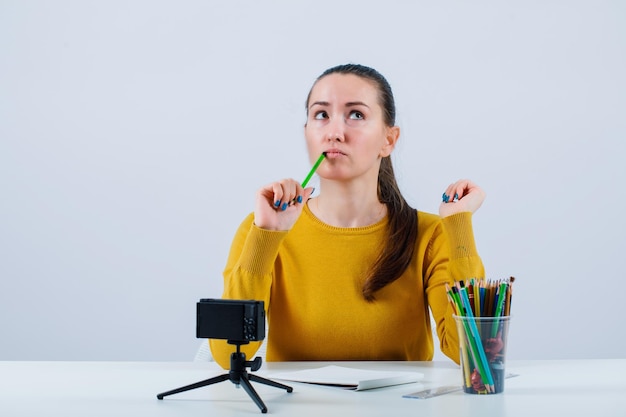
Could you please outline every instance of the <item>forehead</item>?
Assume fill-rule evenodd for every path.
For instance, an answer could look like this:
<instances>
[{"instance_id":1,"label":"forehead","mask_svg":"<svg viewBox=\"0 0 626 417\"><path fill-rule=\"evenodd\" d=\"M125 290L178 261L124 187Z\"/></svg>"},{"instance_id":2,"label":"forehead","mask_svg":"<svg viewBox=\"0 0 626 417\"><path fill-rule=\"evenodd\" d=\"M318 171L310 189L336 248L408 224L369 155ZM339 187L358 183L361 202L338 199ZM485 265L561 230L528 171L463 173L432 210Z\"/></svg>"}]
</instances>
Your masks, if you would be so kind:
<instances>
[{"instance_id":1,"label":"forehead","mask_svg":"<svg viewBox=\"0 0 626 417\"><path fill-rule=\"evenodd\" d=\"M371 105L378 103L378 92L375 84L371 81L353 74L343 74L335 73L326 76L316 82L311 91L309 104L319 101L340 104L348 102L355 102L359 101Z\"/></svg>"}]
</instances>

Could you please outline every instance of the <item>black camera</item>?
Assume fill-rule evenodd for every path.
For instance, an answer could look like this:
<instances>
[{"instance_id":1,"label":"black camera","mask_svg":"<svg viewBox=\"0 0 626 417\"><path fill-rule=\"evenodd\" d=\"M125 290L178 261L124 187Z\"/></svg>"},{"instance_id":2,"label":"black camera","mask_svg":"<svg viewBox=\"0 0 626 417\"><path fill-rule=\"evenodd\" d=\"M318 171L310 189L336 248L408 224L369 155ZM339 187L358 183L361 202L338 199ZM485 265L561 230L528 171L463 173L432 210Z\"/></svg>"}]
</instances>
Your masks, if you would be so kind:
<instances>
[{"instance_id":1,"label":"black camera","mask_svg":"<svg viewBox=\"0 0 626 417\"><path fill-rule=\"evenodd\" d=\"M251 341L262 341L265 336L265 314L263 301L249 300L209 299L201 299L197 304L197 319L196 334L197 338L220 339L227 339L229 344L236 345L236 351L230 354L230 372L165 392L156 395L160 401L166 396L229 380L238 387L242 387L260 408L262 413L267 413L267 408L260 397L251 385L251 381L257 382L274 387L284 389L289 393L293 391L292 387L246 372L247 367L256 372L261 366L262 360L260 356L251 361L246 361L246 353L241 351L241 346Z\"/></svg>"},{"instance_id":2,"label":"black camera","mask_svg":"<svg viewBox=\"0 0 626 417\"><path fill-rule=\"evenodd\" d=\"M210 299L201 299L197 304L197 315L196 338L223 339L236 342L262 341L266 335L264 301L250 300Z\"/></svg>"}]
</instances>

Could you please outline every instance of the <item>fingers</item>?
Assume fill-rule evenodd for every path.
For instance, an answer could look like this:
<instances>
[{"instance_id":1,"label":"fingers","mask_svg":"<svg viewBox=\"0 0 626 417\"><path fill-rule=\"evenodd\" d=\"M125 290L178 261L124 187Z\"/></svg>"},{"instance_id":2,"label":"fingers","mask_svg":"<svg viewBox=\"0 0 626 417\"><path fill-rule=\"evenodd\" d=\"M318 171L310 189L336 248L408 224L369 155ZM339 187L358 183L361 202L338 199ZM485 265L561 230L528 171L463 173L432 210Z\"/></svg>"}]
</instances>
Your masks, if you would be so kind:
<instances>
[{"instance_id":1,"label":"fingers","mask_svg":"<svg viewBox=\"0 0 626 417\"><path fill-rule=\"evenodd\" d=\"M442 196L442 202L439 209L440 216L444 217L461 212L468 211L474 213L480 208L485 198L485 193L481 188L469 180L463 179L448 186Z\"/></svg>"},{"instance_id":2,"label":"fingers","mask_svg":"<svg viewBox=\"0 0 626 417\"><path fill-rule=\"evenodd\" d=\"M307 189L306 193L299 183L292 179L284 179L268 185L264 188L268 201L276 211L285 211L290 205L299 204L305 201L305 196L311 194L312 189Z\"/></svg>"},{"instance_id":3,"label":"fingers","mask_svg":"<svg viewBox=\"0 0 626 417\"><path fill-rule=\"evenodd\" d=\"M460 200L471 193L478 193L484 196L484 192L475 184L469 180L465 179L461 179L452 184L447 187L442 196L442 200L444 203L448 203Z\"/></svg>"}]
</instances>

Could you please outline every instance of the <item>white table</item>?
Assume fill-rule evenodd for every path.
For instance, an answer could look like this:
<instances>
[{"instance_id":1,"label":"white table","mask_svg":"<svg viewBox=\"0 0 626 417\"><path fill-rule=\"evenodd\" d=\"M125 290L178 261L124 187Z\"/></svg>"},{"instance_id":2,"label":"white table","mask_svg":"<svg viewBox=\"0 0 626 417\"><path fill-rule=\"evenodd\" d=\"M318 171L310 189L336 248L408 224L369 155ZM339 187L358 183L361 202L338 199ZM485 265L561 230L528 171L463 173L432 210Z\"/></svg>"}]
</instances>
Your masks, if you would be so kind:
<instances>
[{"instance_id":1,"label":"white table","mask_svg":"<svg viewBox=\"0 0 626 417\"><path fill-rule=\"evenodd\" d=\"M507 371L520 375L506 380L505 393L494 395L470 395L459 391L428 399L407 399L402 396L420 390L418 383L358 392L298 383L287 383L295 389L292 393L255 383L254 387L268 407L268 414L296 417L439 416L532 416L574 416L597 417L626 416L626 359L608 360L579 360L509 361ZM0 362L0 417L34 416L85 417L110 416L120 417L165 416L246 416L263 415L244 390L229 381L166 397L162 401L156 398L156 394L225 373L213 363L139 362ZM421 386L427 388L443 385L460 385L460 369L451 362L340 362L333 364L364 369L395 370L413 370L426 374ZM323 362L296 362L292 363L266 363L256 374L270 377L272 372L303 369L329 365Z\"/></svg>"}]
</instances>

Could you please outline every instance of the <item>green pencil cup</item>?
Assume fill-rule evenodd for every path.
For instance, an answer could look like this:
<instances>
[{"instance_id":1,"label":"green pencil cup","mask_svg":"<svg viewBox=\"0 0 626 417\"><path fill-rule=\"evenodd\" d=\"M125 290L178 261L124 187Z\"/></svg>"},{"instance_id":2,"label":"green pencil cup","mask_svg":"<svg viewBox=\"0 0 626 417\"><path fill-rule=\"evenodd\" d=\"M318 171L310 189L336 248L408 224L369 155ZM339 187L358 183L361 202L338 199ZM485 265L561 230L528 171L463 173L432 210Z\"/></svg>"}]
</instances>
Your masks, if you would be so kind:
<instances>
[{"instance_id":1,"label":"green pencil cup","mask_svg":"<svg viewBox=\"0 0 626 417\"><path fill-rule=\"evenodd\" d=\"M461 366L464 392L471 394L495 394L504 392L506 354L510 316L494 317L476 317L454 316L459 337Z\"/></svg>"}]
</instances>

